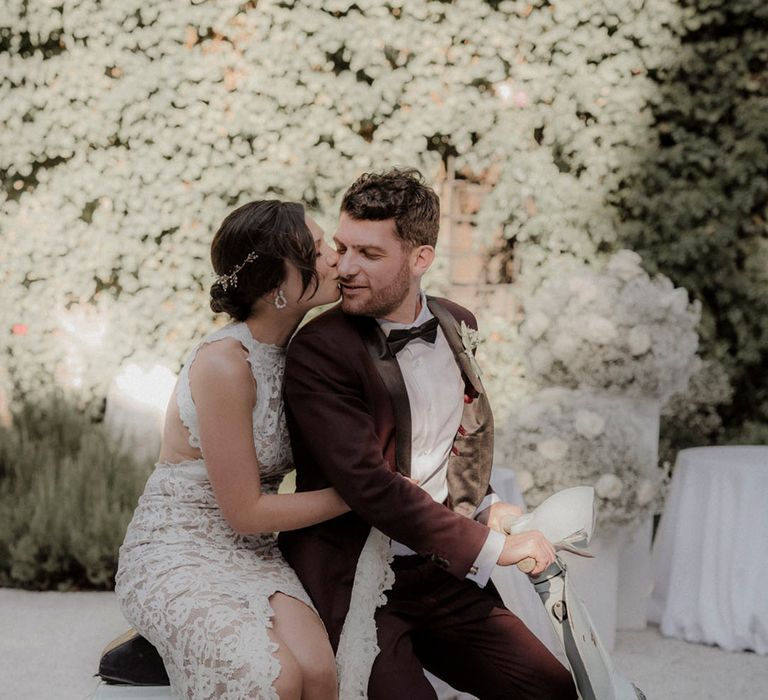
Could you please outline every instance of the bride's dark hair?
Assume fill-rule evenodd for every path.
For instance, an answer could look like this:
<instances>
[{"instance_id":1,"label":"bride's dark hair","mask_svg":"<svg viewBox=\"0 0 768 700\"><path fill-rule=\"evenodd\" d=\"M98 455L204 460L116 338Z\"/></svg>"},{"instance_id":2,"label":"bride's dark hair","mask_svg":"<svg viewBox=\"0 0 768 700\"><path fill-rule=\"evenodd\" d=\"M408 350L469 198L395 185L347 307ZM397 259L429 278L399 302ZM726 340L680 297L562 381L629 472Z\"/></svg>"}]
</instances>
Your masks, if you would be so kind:
<instances>
[{"instance_id":1,"label":"bride's dark hair","mask_svg":"<svg viewBox=\"0 0 768 700\"><path fill-rule=\"evenodd\" d=\"M214 237L211 246L211 260L214 271L220 277L235 275L224 284L218 278L210 288L210 307L215 312L224 312L237 321L244 321L250 316L255 301L267 292L279 286L286 277L286 261L296 266L302 278L303 294L312 284L317 289L316 250L313 236L306 224L304 208L301 204L276 200L262 200L248 203L231 212L224 220ZM251 253L258 256L245 263Z\"/></svg>"}]
</instances>

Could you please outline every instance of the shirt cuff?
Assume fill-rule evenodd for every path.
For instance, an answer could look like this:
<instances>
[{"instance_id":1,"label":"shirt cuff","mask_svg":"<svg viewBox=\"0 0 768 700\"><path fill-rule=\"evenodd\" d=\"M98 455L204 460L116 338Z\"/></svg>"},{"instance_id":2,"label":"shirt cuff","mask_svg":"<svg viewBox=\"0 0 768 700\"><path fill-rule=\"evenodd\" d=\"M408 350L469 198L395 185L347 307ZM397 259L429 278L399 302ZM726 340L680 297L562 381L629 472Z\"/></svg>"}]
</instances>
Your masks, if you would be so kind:
<instances>
[{"instance_id":1,"label":"shirt cuff","mask_svg":"<svg viewBox=\"0 0 768 700\"><path fill-rule=\"evenodd\" d=\"M500 497L494 492L494 493L487 494L481 502L477 507L473 516L473 519L476 519L479 514L488 508L492 505L501 501Z\"/></svg>"},{"instance_id":2,"label":"shirt cuff","mask_svg":"<svg viewBox=\"0 0 768 700\"><path fill-rule=\"evenodd\" d=\"M505 542L505 536L501 533L491 530L487 538L466 578L472 581L482 588L485 587L502 552Z\"/></svg>"}]
</instances>

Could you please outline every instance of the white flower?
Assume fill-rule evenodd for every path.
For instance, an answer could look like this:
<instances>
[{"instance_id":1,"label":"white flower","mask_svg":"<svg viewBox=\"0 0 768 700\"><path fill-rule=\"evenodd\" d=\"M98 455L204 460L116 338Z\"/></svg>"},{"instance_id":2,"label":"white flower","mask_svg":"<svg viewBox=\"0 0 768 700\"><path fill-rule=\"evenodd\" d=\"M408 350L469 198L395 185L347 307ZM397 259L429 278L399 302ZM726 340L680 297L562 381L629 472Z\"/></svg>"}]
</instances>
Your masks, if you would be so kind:
<instances>
[{"instance_id":1,"label":"white flower","mask_svg":"<svg viewBox=\"0 0 768 700\"><path fill-rule=\"evenodd\" d=\"M534 507L554 492L567 487L583 484L593 484L604 505L597 517L604 524L626 525L642 517L656 500L660 486L660 475L647 471L649 445L640 439L646 420L631 397L620 398L584 389L574 390L561 387L551 387L534 394L527 405L519 406L502 438L509 463L529 473L518 477L518 483L530 508Z\"/></svg>"},{"instance_id":2,"label":"white flower","mask_svg":"<svg viewBox=\"0 0 768 700\"><path fill-rule=\"evenodd\" d=\"M534 485L534 478L530 471L525 470L515 471L515 481L521 493L524 493L530 490Z\"/></svg>"},{"instance_id":3,"label":"white flower","mask_svg":"<svg viewBox=\"0 0 768 700\"><path fill-rule=\"evenodd\" d=\"M656 494L656 488L653 482L649 479L643 479L640 483L637 489L636 499L639 506L646 506L653 500Z\"/></svg>"},{"instance_id":4,"label":"white flower","mask_svg":"<svg viewBox=\"0 0 768 700\"><path fill-rule=\"evenodd\" d=\"M596 438L604 432L606 422L604 418L600 415L594 412L586 410L579 410L576 414L574 422L574 427L579 434L590 439Z\"/></svg>"},{"instance_id":5,"label":"white flower","mask_svg":"<svg viewBox=\"0 0 768 700\"><path fill-rule=\"evenodd\" d=\"M560 416L562 412L562 405L567 403L574 393L571 390L563 387L555 386L542 388L536 398L547 405L547 409Z\"/></svg>"},{"instance_id":6,"label":"white flower","mask_svg":"<svg viewBox=\"0 0 768 700\"><path fill-rule=\"evenodd\" d=\"M528 354L528 377L538 385L559 385L571 387L585 387L636 396L652 396L662 400L684 389L692 371L697 345L696 326L700 316L699 304L689 302L686 290L676 289L669 279L661 275L652 278L641 268L641 258L631 251L623 250L613 256L602 270L572 261L553 262L542 269L543 281L530 287L530 299L523 302L529 317L539 316L520 335L523 350Z\"/></svg>"},{"instance_id":7,"label":"white flower","mask_svg":"<svg viewBox=\"0 0 768 700\"><path fill-rule=\"evenodd\" d=\"M475 329L470 327L462 320L459 329L463 346L466 352L469 354L478 347L481 341L480 340L479 332Z\"/></svg>"},{"instance_id":8,"label":"white flower","mask_svg":"<svg viewBox=\"0 0 768 700\"><path fill-rule=\"evenodd\" d=\"M636 357L644 355L651 347L651 337L647 330L643 327L639 326L631 329L628 335L628 344L631 354Z\"/></svg>"},{"instance_id":9,"label":"white flower","mask_svg":"<svg viewBox=\"0 0 768 700\"><path fill-rule=\"evenodd\" d=\"M537 450L542 456L551 461L560 461L568 454L568 444L564 441L558 438L551 438L539 442L537 446Z\"/></svg>"},{"instance_id":10,"label":"white flower","mask_svg":"<svg viewBox=\"0 0 768 700\"><path fill-rule=\"evenodd\" d=\"M610 258L607 269L625 282L644 273L641 265L642 257L633 251L625 249L619 251Z\"/></svg>"},{"instance_id":11,"label":"white flower","mask_svg":"<svg viewBox=\"0 0 768 700\"><path fill-rule=\"evenodd\" d=\"M598 288L591 280L584 276L578 276L570 279L568 285L570 290L576 295L578 302L582 305L587 305L597 297L598 293Z\"/></svg>"},{"instance_id":12,"label":"white flower","mask_svg":"<svg viewBox=\"0 0 768 700\"><path fill-rule=\"evenodd\" d=\"M543 346L535 346L530 353L530 362L533 369L540 374L545 374L549 372L553 363L554 358L547 348Z\"/></svg>"},{"instance_id":13,"label":"white flower","mask_svg":"<svg viewBox=\"0 0 768 700\"><path fill-rule=\"evenodd\" d=\"M559 333L553 341L551 351L553 356L557 359L566 364L574 357L578 350L579 346L579 341L574 335L565 333Z\"/></svg>"},{"instance_id":14,"label":"white flower","mask_svg":"<svg viewBox=\"0 0 768 700\"><path fill-rule=\"evenodd\" d=\"M517 421L520 426L527 430L534 430L540 427L541 420L544 410L543 406L536 404L526 404L517 411Z\"/></svg>"},{"instance_id":15,"label":"white flower","mask_svg":"<svg viewBox=\"0 0 768 700\"><path fill-rule=\"evenodd\" d=\"M465 354L473 370L478 377L482 375L482 371L477 362L473 351L478 347L481 342L479 332L472 328L462 321L460 325L460 334Z\"/></svg>"},{"instance_id":16,"label":"white flower","mask_svg":"<svg viewBox=\"0 0 768 700\"><path fill-rule=\"evenodd\" d=\"M612 342L616 338L617 334L616 328L612 322L606 318L596 315L588 315L581 329L584 338L598 345L606 345Z\"/></svg>"},{"instance_id":17,"label":"white flower","mask_svg":"<svg viewBox=\"0 0 768 700\"><path fill-rule=\"evenodd\" d=\"M523 327L525 332L532 340L538 340L546 331L550 324L550 320L543 312L533 312L526 320Z\"/></svg>"},{"instance_id":18,"label":"white flower","mask_svg":"<svg viewBox=\"0 0 768 700\"><path fill-rule=\"evenodd\" d=\"M676 288L670 295L671 301L670 306L672 311L676 314L683 314L687 310L688 304L688 293L686 289L682 288Z\"/></svg>"},{"instance_id":19,"label":"white flower","mask_svg":"<svg viewBox=\"0 0 768 700\"><path fill-rule=\"evenodd\" d=\"M623 489L623 484L620 478L611 473L607 473L600 476L600 477L595 485L595 491L599 497L611 500L617 498L621 493Z\"/></svg>"},{"instance_id":20,"label":"white flower","mask_svg":"<svg viewBox=\"0 0 768 700\"><path fill-rule=\"evenodd\" d=\"M534 486L541 488L551 488L551 487L557 476L558 469L551 465L539 466L533 474L534 482Z\"/></svg>"}]
</instances>

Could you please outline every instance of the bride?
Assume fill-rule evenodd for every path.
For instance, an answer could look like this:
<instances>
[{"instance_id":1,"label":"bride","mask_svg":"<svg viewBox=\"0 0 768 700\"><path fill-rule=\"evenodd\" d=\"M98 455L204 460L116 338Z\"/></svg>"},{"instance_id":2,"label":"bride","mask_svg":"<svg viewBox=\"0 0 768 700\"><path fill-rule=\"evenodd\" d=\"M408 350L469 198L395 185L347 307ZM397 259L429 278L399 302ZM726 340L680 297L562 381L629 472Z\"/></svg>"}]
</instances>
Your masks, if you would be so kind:
<instances>
[{"instance_id":1,"label":"bride","mask_svg":"<svg viewBox=\"0 0 768 700\"><path fill-rule=\"evenodd\" d=\"M294 494L276 494L281 480L292 467L281 394L286 344L309 308L338 300L336 254L323 239L323 232L298 203L259 201L244 205L227 216L212 241L211 258L217 277L211 289L211 309L229 314L232 322L202 340L192 351L182 369L168 409L159 459L140 499L121 548L115 588L125 617L161 653L175 697L202 700L208 698L250 698L326 700L338 697L334 656L323 626L299 580L277 550L275 532L310 526L347 512L348 508L333 488Z\"/></svg>"}]
</instances>

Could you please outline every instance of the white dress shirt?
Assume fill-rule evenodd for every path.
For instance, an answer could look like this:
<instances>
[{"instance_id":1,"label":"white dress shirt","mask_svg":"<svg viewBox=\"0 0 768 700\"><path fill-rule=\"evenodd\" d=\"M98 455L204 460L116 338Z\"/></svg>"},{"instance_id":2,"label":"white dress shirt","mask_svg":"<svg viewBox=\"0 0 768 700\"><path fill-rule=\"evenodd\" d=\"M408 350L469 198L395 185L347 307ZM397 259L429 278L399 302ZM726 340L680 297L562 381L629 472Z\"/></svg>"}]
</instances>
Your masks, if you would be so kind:
<instances>
[{"instance_id":1,"label":"white dress shirt","mask_svg":"<svg viewBox=\"0 0 768 700\"><path fill-rule=\"evenodd\" d=\"M442 329L438 326L435 344L420 338L411 341L395 355L408 393L411 415L412 437L411 477L437 502L443 503L448 496L447 467L452 446L460 425L464 404L464 382L455 358ZM504 546L505 538L501 533L491 531L467 576L481 587L485 586ZM422 292L420 313L413 323L406 324L377 319L385 335L395 329L404 329L423 324L433 317L426 304L426 295ZM405 545L392 541L392 550L395 555L407 555L416 553ZM500 499L489 494L477 508L475 516Z\"/></svg>"}]
</instances>

